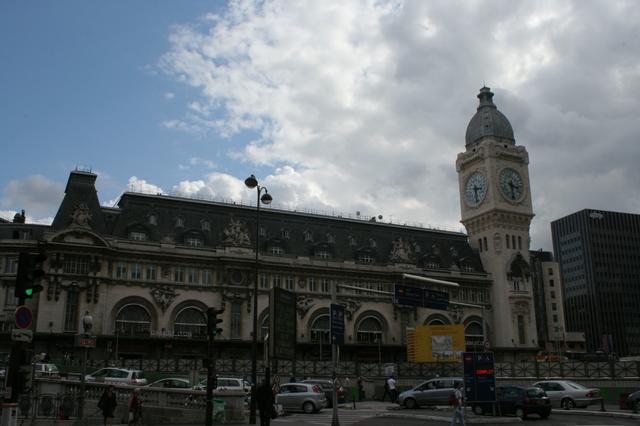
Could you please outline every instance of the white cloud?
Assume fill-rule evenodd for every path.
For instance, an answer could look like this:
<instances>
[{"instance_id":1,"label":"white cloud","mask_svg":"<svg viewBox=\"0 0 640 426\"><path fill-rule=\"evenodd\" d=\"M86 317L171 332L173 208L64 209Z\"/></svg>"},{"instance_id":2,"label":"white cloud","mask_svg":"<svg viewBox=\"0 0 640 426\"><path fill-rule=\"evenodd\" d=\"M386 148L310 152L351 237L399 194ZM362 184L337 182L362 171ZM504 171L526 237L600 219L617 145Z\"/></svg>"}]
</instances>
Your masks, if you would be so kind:
<instances>
[{"instance_id":1,"label":"white cloud","mask_svg":"<svg viewBox=\"0 0 640 426\"><path fill-rule=\"evenodd\" d=\"M57 210L64 195L64 185L59 182L53 181L41 175L33 175L21 180L12 180L5 186L0 206L13 209L19 211L24 209L28 218L37 218L50 216L54 215ZM14 219L12 215L9 219ZM40 219L30 219L33 221Z\"/></svg>"},{"instance_id":2,"label":"white cloud","mask_svg":"<svg viewBox=\"0 0 640 426\"><path fill-rule=\"evenodd\" d=\"M171 92L168 92L164 93L164 98L167 100L171 100L175 98L175 93Z\"/></svg>"},{"instance_id":3,"label":"white cloud","mask_svg":"<svg viewBox=\"0 0 640 426\"><path fill-rule=\"evenodd\" d=\"M161 187L157 186L135 176L131 176L128 181L128 189L129 191L145 193L152 194L163 194L165 193Z\"/></svg>"},{"instance_id":4,"label":"white cloud","mask_svg":"<svg viewBox=\"0 0 640 426\"><path fill-rule=\"evenodd\" d=\"M405 2L401 1L295 2L235 0L224 14L212 15L197 26L177 27L170 36L172 47L160 61L165 71L199 90L202 96L191 101L183 117L165 122L166 127L204 134L212 131L229 138L247 131L259 136L230 152L230 158L242 158L273 171L263 179L276 200L291 208L312 207L350 212L365 211L401 221L441 224L458 230L460 213L455 158L463 150L465 129L477 106L476 93L483 83L493 87L498 108L508 116L515 130L517 142L529 150L535 217L532 228L533 246L549 248L549 221L569 212L604 203L611 209L637 211L640 189L630 185L620 192L620 181L636 182L640 176L636 165L640 150L635 140L640 131L636 116L640 105L640 54L634 41L640 31L640 11L629 3L533 2ZM200 181L183 181L176 187L191 194L224 194L231 199L242 199L242 182L230 175L213 174Z\"/></svg>"}]
</instances>

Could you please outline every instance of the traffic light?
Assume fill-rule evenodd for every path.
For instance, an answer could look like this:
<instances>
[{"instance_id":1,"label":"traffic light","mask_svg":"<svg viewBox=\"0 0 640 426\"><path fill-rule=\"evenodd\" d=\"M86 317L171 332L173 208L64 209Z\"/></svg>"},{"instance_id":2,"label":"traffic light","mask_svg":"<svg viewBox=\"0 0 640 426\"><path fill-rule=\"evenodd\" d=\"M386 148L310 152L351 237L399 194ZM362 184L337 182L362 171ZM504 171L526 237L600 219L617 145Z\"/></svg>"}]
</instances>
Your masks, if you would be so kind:
<instances>
[{"instance_id":1,"label":"traffic light","mask_svg":"<svg viewBox=\"0 0 640 426\"><path fill-rule=\"evenodd\" d=\"M18 265L18 269L16 277L15 296L20 299L33 297L33 294L43 290L43 286L39 283L45 274L43 267L44 262L48 257L43 253L32 253L22 252L19 254Z\"/></svg>"},{"instance_id":2,"label":"traffic light","mask_svg":"<svg viewBox=\"0 0 640 426\"><path fill-rule=\"evenodd\" d=\"M207 331L209 336L216 336L222 334L222 328L218 328L218 324L223 322L223 319L217 317L218 315L223 313L225 309L217 309L210 306L207 311Z\"/></svg>"}]
</instances>

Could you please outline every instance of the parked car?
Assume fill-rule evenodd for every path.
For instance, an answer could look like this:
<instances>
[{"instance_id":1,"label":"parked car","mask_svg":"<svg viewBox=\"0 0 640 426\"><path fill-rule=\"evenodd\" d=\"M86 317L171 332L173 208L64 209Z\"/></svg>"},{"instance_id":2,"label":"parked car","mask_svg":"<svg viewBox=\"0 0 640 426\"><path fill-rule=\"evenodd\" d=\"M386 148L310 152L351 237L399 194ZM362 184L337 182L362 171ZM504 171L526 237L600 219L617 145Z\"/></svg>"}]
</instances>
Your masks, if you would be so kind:
<instances>
[{"instance_id":1,"label":"parked car","mask_svg":"<svg viewBox=\"0 0 640 426\"><path fill-rule=\"evenodd\" d=\"M144 377L144 373L140 370L126 369L107 367L98 370L90 374L85 376L85 381L90 382L103 382L115 384L121 384L137 386L143 386L147 384L147 380Z\"/></svg>"},{"instance_id":2,"label":"parked car","mask_svg":"<svg viewBox=\"0 0 640 426\"><path fill-rule=\"evenodd\" d=\"M547 395L541 388L537 387L507 386L498 386L496 389L496 414L502 415L507 414L514 414L523 420L528 414L536 414L544 419L550 416L551 410L551 402ZM493 413L494 408L492 403L472 403L472 408L475 414L481 415L488 413Z\"/></svg>"},{"instance_id":3,"label":"parked car","mask_svg":"<svg viewBox=\"0 0 640 426\"><path fill-rule=\"evenodd\" d=\"M327 406L328 401L320 385L308 383L286 383L279 386L279 391L275 398L275 404L282 404L284 411L302 411L308 414L319 411Z\"/></svg>"},{"instance_id":4,"label":"parked car","mask_svg":"<svg viewBox=\"0 0 640 426\"><path fill-rule=\"evenodd\" d=\"M146 387L153 388L176 389L191 389L191 385L188 379L182 378L165 378L156 381L147 385Z\"/></svg>"},{"instance_id":5,"label":"parked car","mask_svg":"<svg viewBox=\"0 0 640 426\"><path fill-rule=\"evenodd\" d=\"M333 393L334 385L332 380L322 379L307 379L300 382L304 383L315 384L320 386L324 393L327 400L327 407L329 408L333 407ZM342 385L338 385L336 391L338 404L344 403L346 399L345 398L345 391Z\"/></svg>"},{"instance_id":6,"label":"parked car","mask_svg":"<svg viewBox=\"0 0 640 426\"><path fill-rule=\"evenodd\" d=\"M593 404L600 403L601 399L599 389L593 388L588 388L572 381L564 380L545 380L533 384L533 386L539 387L543 389L551 401L552 406L568 409L576 407L586 407Z\"/></svg>"},{"instance_id":7,"label":"parked car","mask_svg":"<svg viewBox=\"0 0 640 426\"><path fill-rule=\"evenodd\" d=\"M448 405L450 395L452 394L459 385L463 383L463 378L452 377L454 378L435 378L424 382L412 389L402 392L397 399L399 404L411 409L423 406Z\"/></svg>"},{"instance_id":8,"label":"parked car","mask_svg":"<svg viewBox=\"0 0 640 426\"><path fill-rule=\"evenodd\" d=\"M216 381L217 381L217 386L215 389L216 391L235 390L239 390L243 391L246 395L250 395L251 389L251 385L245 380L241 378L236 378L218 377ZM201 390L206 390L207 384L207 380L205 377L199 384L195 386L196 389Z\"/></svg>"},{"instance_id":9,"label":"parked car","mask_svg":"<svg viewBox=\"0 0 640 426\"><path fill-rule=\"evenodd\" d=\"M640 390L637 391L630 394L629 394L625 402L628 409L636 409L640 410Z\"/></svg>"},{"instance_id":10,"label":"parked car","mask_svg":"<svg viewBox=\"0 0 640 426\"><path fill-rule=\"evenodd\" d=\"M49 363L34 363L34 377L59 377L59 370L55 364Z\"/></svg>"}]
</instances>

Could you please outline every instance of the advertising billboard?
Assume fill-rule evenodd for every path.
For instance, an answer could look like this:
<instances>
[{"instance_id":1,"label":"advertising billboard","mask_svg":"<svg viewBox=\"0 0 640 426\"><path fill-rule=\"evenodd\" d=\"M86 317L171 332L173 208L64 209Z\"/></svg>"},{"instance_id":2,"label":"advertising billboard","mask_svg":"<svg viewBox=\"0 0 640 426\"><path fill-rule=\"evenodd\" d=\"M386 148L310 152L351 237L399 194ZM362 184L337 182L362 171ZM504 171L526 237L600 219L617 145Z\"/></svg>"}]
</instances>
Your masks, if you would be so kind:
<instances>
[{"instance_id":1,"label":"advertising billboard","mask_svg":"<svg viewBox=\"0 0 640 426\"><path fill-rule=\"evenodd\" d=\"M414 362L461 362L461 357L465 349L464 325L460 324L455 325L435 325L417 326L411 334L410 342L411 346L408 351L410 360Z\"/></svg>"}]
</instances>

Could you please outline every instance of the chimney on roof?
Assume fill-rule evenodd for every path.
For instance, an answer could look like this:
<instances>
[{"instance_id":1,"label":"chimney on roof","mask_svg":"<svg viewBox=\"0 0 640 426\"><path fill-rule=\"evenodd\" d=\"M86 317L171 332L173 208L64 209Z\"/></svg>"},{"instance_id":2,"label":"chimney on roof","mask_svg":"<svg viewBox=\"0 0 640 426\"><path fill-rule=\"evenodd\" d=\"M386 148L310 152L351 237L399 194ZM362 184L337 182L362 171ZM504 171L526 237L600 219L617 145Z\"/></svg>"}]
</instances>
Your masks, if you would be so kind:
<instances>
[{"instance_id":1,"label":"chimney on roof","mask_svg":"<svg viewBox=\"0 0 640 426\"><path fill-rule=\"evenodd\" d=\"M21 210L21 213L16 213L13 219L13 223L17 223L24 224L26 220L25 209Z\"/></svg>"}]
</instances>

